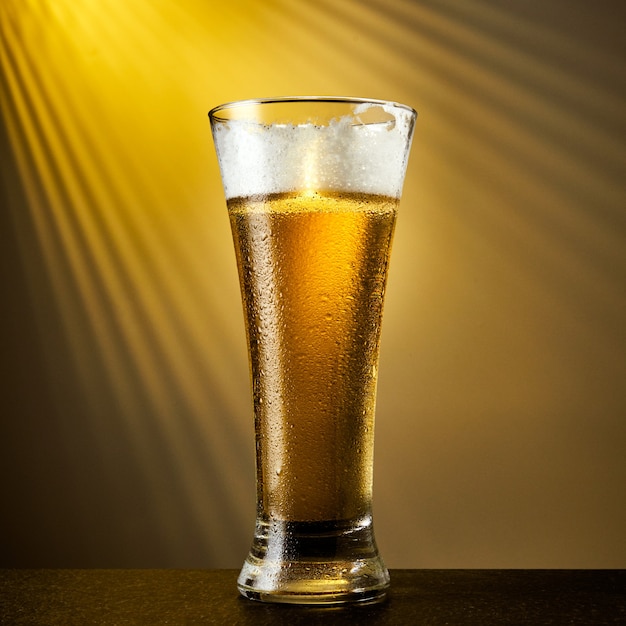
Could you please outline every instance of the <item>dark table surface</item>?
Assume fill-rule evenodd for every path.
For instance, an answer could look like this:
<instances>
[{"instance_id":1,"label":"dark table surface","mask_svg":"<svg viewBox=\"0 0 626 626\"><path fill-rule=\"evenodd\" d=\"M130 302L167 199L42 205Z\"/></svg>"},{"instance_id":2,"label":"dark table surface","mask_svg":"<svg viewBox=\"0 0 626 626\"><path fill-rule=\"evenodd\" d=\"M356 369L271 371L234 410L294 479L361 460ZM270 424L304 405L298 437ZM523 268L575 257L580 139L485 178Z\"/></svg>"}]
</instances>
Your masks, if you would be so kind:
<instances>
[{"instance_id":1,"label":"dark table surface","mask_svg":"<svg viewBox=\"0 0 626 626\"><path fill-rule=\"evenodd\" d=\"M274 625L329 624L415 625L512 624L582 624L589 626L604 624L626 624L626 570L391 570L392 586L387 600L381 604L333 608L301 607L263 604L241 598L236 589L237 570L34 570L0 570L0 625L30 625L167 624Z\"/></svg>"}]
</instances>

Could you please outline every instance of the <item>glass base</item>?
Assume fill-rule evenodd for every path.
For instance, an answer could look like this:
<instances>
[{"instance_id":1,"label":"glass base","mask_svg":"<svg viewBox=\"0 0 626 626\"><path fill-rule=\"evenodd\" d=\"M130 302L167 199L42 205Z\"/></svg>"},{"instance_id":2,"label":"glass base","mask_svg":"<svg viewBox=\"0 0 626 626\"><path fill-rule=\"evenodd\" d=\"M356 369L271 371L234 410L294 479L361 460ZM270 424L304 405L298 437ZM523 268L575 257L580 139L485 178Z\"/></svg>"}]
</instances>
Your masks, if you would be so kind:
<instances>
[{"instance_id":1,"label":"glass base","mask_svg":"<svg viewBox=\"0 0 626 626\"><path fill-rule=\"evenodd\" d=\"M268 602L323 605L363 602L377 602L383 600L389 584L389 574L376 548L370 517L355 520L322 522L309 522L257 521L255 536L252 548L245 562L238 579L238 587L241 594L250 599Z\"/></svg>"}]
</instances>

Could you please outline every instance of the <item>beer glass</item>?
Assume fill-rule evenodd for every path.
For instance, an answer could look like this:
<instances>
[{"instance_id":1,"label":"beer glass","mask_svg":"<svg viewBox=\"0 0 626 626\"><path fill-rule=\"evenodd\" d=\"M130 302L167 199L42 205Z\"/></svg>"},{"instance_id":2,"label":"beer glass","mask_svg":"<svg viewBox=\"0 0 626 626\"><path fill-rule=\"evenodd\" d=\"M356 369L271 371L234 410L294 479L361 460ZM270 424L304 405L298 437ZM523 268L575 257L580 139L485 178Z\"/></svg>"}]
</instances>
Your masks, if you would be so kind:
<instances>
[{"instance_id":1,"label":"beer glass","mask_svg":"<svg viewBox=\"0 0 626 626\"><path fill-rule=\"evenodd\" d=\"M329 97L300 97L234 102L214 108L209 114L224 189L237 259L249 351L256 441L257 516L252 546L237 582L243 596L261 601L324 605L383 599L390 577L376 547L372 523L372 486L375 400L382 309L390 249L416 114L412 108L391 102Z\"/></svg>"}]
</instances>

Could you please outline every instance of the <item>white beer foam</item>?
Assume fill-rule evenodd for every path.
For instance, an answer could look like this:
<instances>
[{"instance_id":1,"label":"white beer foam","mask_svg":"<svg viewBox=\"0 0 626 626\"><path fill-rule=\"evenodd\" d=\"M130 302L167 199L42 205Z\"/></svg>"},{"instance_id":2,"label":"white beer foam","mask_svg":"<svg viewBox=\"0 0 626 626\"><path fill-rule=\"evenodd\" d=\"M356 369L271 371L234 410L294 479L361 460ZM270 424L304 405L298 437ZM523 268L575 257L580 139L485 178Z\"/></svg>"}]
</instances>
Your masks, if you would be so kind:
<instances>
[{"instance_id":1,"label":"white beer foam","mask_svg":"<svg viewBox=\"0 0 626 626\"><path fill-rule=\"evenodd\" d=\"M399 198L401 193L412 134L413 114L409 109L383 104L364 103L355 107L353 115L333 120L325 127L313 124L291 125L283 124L267 125L251 120L225 121L214 125L213 132L226 198L307 190L349 191L384 195ZM372 108L384 111L384 122L368 123L367 111Z\"/></svg>"}]
</instances>

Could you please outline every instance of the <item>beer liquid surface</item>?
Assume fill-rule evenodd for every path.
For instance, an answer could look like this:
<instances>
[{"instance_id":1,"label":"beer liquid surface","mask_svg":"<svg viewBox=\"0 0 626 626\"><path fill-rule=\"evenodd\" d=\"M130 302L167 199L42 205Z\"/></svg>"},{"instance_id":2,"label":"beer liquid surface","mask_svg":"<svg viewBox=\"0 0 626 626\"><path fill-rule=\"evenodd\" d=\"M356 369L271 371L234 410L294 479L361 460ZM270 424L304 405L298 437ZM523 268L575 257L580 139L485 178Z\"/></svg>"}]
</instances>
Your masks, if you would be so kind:
<instances>
[{"instance_id":1,"label":"beer liquid surface","mask_svg":"<svg viewBox=\"0 0 626 626\"><path fill-rule=\"evenodd\" d=\"M396 214L397 200L386 196L310 191L229 200L228 205L240 276L250 352L257 446L257 485L261 516L268 520L301 521L345 520L369 514L371 506L374 416L381 316L389 255Z\"/></svg>"}]
</instances>

